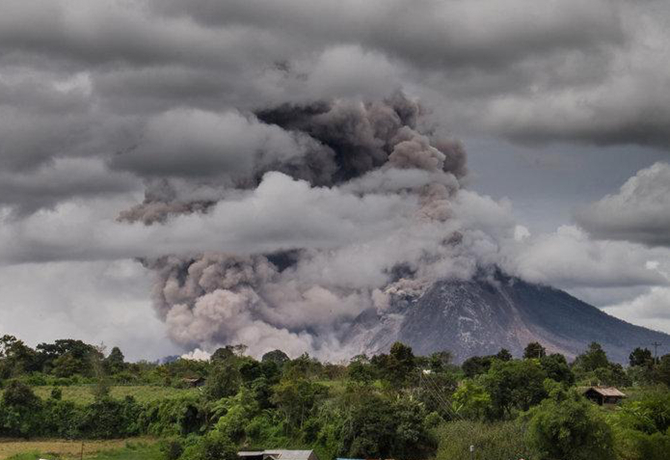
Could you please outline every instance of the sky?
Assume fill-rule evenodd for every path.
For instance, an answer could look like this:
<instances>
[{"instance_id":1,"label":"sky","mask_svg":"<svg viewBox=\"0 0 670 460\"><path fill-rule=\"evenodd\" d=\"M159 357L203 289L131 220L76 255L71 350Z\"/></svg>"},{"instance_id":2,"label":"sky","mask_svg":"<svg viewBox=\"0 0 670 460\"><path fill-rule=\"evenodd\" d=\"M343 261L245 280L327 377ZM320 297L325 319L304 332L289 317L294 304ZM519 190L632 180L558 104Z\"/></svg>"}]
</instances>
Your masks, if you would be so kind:
<instances>
[{"instance_id":1,"label":"sky","mask_svg":"<svg viewBox=\"0 0 670 460\"><path fill-rule=\"evenodd\" d=\"M471 277L475 268L491 263L527 280L558 287L626 321L670 333L670 4L660 0L531 1L401 0L286 0L279 2L252 0L4 0L0 26L0 334L14 334L32 345L66 336L122 348L129 359L151 359L248 340L256 353L288 342L292 353L321 353L340 344L337 328L367 307L383 308L394 294L445 276Z\"/></svg>"}]
</instances>

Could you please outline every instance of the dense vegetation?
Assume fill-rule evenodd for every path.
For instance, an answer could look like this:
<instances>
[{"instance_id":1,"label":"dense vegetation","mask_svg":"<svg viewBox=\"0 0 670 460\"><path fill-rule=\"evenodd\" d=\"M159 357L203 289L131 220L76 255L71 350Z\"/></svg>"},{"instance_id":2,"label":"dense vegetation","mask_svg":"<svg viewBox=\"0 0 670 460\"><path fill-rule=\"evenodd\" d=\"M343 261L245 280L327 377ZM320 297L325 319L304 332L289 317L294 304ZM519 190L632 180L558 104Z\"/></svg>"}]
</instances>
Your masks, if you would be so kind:
<instances>
[{"instance_id":1,"label":"dense vegetation","mask_svg":"<svg viewBox=\"0 0 670 460\"><path fill-rule=\"evenodd\" d=\"M469 445L474 445L476 458L601 459L665 459L670 449L670 354L655 360L647 349L633 349L628 368L611 362L596 342L570 364L561 354L548 354L540 343L529 344L522 359L514 359L506 349L492 356L472 357L457 367L448 352L416 357L409 347L396 342L388 354L355 357L347 364L322 363L306 355L291 359L278 349L264 355L260 361L244 355L244 346L220 347L208 361L178 359L165 363L127 363L120 349L106 350L74 340L61 340L31 348L12 336L0 338L0 437L39 437L103 439L148 435L158 437L161 458L168 460L232 459L239 448L314 448L322 460L336 457L418 459L423 458L470 459ZM612 385L625 388L630 397L618 407L600 407L584 399L577 387L592 384ZM187 389L194 378L205 378L204 387Z\"/></svg>"}]
</instances>

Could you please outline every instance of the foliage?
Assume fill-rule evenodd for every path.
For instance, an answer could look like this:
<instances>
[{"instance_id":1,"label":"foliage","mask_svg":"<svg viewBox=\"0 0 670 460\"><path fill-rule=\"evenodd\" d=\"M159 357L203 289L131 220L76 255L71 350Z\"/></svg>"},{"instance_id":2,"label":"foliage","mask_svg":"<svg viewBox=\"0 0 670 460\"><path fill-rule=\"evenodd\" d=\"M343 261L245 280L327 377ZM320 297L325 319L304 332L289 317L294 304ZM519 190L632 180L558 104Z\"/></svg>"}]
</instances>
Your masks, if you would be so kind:
<instances>
[{"instance_id":1,"label":"foliage","mask_svg":"<svg viewBox=\"0 0 670 460\"><path fill-rule=\"evenodd\" d=\"M547 375L536 359L526 359L506 362L495 361L489 371L482 379L484 387L490 395L493 416L498 419L512 416L515 409L524 411L537 404L547 396L544 385L544 381Z\"/></svg>"},{"instance_id":2,"label":"foliage","mask_svg":"<svg viewBox=\"0 0 670 460\"><path fill-rule=\"evenodd\" d=\"M478 375L486 373L490 368L493 362L493 358L489 356L482 357L478 356L473 356L473 357L466 359L463 363L461 367L466 377L472 378Z\"/></svg>"},{"instance_id":3,"label":"foliage","mask_svg":"<svg viewBox=\"0 0 670 460\"><path fill-rule=\"evenodd\" d=\"M534 358L540 359L546 356L546 350L540 343L536 342L531 342L525 347L523 357L525 359L536 359Z\"/></svg>"},{"instance_id":4,"label":"foliage","mask_svg":"<svg viewBox=\"0 0 670 460\"><path fill-rule=\"evenodd\" d=\"M653 363L653 359L652 354L650 350L646 348L643 349L639 347L637 347L630 353L629 358L629 365L632 367L641 366L650 367Z\"/></svg>"},{"instance_id":5,"label":"foliage","mask_svg":"<svg viewBox=\"0 0 670 460\"><path fill-rule=\"evenodd\" d=\"M385 400L382 396L372 393L368 393L367 397L360 400L349 408L343 421L340 433L340 455L352 458L387 458L394 457L400 459L422 457L434 450L435 442L422 423L426 415L422 406L415 401L407 399L401 399L394 401Z\"/></svg>"},{"instance_id":6,"label":"foliage","mask_svg":"<svg viewBox=\"0 0 670 460\"><path fill-rule=\"evenodd\" d=\"M437 458L470 458L469 445L474 444L476 458L581 458L575 449L590 453L588 458L613 458L629 460L666 458L670 434L670 392L661 382L670 382L670 354L650 363L648 350L633 350L629 369L608 361L603 349L595 342L571 366L561 354L547 354L539 344L530 344L526 359L514 359L507 349L491 356L474 356L458 367L447 350L419 357L405 344L395 343L387 354L354 357L349 363L322 363L306 354L293 359L276 349L259 360L244 355L244 346L223 346L207 362L175 358L164 363L126 362L121 349L115 348L106 356L103 350L75 340L61 340L32 349L13 336L0 337L0 378L4 378L5 389L0 391L0 436L35 436L73 439L110 438L144 435L163 437L164 441L148 450L135 445L108 453L110 458L133 458L133 452L152 459L177 460L232 458L238 448L314 449L323 460L340 456L408 459ZM575 381L601 383L625 387L635 381L636 388L623 388L630 397L619 408L599 407L574 394ZM204 387L188 388L184 379L198 377L206 380ZM643 386L654 382L661 384L653 391Z\"/></svg>"},{"instance_id":7,"label":"foliage","mask_svg":"<svg viewBox=\"0 0 670 460\"><path fill-rule=\"evenodd\" d=\"M557 382L566 384L567 385L572 385L575 381L575 376L563 355L559 354L551 354L540 358L540 364L547 376L549 378Z\"/></svg>"},{"instance_id":8,"label":"foliage","mask_svg":"<svg viewBox=\"0 0 670 460\"><path fill-rule=\"evenodd\" d=\"M538 458L549 460L561 459L582 460L610 460L614 456L612 431L595 407L575 392L567 392L563 390L559 390L528 413L529 422L526 437L530 446L538 451Z\"/></svg>"},{"instance_id":9,"label":"foliage","mask_svg":"<svg viewBox=\"0 0 670 460\"><path fill-rule=\"evenodd\" d=\"M276 349L266 353L262 357L261 362L265 363L266 362L273 362L281 367L285 363L291 359L281 350Z\"/></svg>"},{"instance_id":10,"label":"foliage","mask_svg":"<svg viewBox=\"0 0 670 460\"><path fill-rule=\"evenodd\" d=\"M592 342L589 346L587 350L576 358L574 365L581 370L586 372L595 370L601 368L607 368L610 364L606 354L601 345L596 342Z\"/></svg>"},{"instance_id":11,"label":"foliage","mask_svg":"<svg viewBox=\"0 0 670 460\"><path fill-rule=\"evenodd\" d=\"M223 434L217 431L212 431L201 438L196 442L186 448L180 458L182 460L236 460L237 456L237 450L235 444Z\"/></svg>"},{"instance_id":12,"label":"foliage","mask_svg":"<svg viewBox=\"0 0 670 460\"><path fill-rule=\"evenodd\" d=\"M236 394L239 388L241 379L240 373L236 366L230 363L221 364L217 363L213 367L207 379L204 389L204 395L209 400L216 400Z\"/></svg>"}]
</instances>

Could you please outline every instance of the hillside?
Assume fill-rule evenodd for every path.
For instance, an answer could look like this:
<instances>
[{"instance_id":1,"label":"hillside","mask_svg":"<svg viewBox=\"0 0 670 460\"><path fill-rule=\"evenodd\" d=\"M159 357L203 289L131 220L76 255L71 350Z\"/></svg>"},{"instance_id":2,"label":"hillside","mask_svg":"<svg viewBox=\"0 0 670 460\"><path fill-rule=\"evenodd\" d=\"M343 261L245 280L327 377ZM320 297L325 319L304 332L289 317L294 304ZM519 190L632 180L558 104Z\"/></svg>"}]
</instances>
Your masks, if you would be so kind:
<instances>
[{"instance_id":1,"label":"hillside","mask_svg":"<svg viewBox=\"0 0 670 460\"><path fill-rule=\"evenodd\" d=\"M622 321L558 289L525 282L519 279L499 275L492 279L482 278L469 281L447 280L436 282L420 296L395 302L388 310L381 313L369 309L355 320L352 342L363 352L375 353L387 350L393 342L398 341L408 344L419 354L427 354L441 350L451 350L458 361L474 355L492 354L505 347L518 357L528 342L539 341L551 352L560 352L570 359L582 352L592 340L601 343L612 361L626 363L631 350L637 347L651 347L652 342L662 342L667 347L670 343L670 336Z\"/></svg>"}]
</instances>

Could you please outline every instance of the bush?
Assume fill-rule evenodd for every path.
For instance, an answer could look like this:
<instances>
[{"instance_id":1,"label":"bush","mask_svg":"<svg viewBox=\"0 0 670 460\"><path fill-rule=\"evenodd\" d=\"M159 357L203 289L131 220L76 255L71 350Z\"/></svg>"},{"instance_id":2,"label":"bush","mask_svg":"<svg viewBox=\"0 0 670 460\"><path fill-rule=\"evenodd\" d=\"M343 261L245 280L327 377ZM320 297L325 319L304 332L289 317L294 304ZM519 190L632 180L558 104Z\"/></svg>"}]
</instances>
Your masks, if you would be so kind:
<instances>
[{"instance_id":1,"label":"bush","mask_svg":"<svg viewBox=\"0 0 670 460\"><path fill-rule=\"evenodd\" d=\"M217 431L212 431L198 440L195 444L187 447L180 458L183 460L237 460L237 447L224 435Z\"/></svg>"},{"instance_id":2,"label":"bush","mask_svg":"<svg viewBox=\"0 0 670 460\"><path fill-rule=\"evenodd\" d=\"M27 437L39 434L41 401L34 393L31 388L22 382L14 380L9 382L2 396L2 402L0 405L0 434L11 436Z\"/></svg>"},{"instance_id":3,"label":"bush","mask_svg":"<svg viewBox=\"0 0 670 460\"><path fill-rule=\"evenodd\" d=\"M575 392L568 392L560 390L553 393L551 398L545 400L538 406L529 411L528 416L530 420L526 438L530 446L537 450L539 459L553 460L558 459L583 460L611 460L614 456L612 431L595 407Z\"/></svg>"},{"instance_id":4,"label":"bush","mask_svg":"<svg viewBox=\"0 0 670 460\"><path fill-rule=\"evenodd\" d=\"M127 397L121 401L108 398L97 400L85 408L83 415L81 427L81 433L87 437L96 438L116 438L136 435L140 433L140 427L138 421L140 418L141 408L132 397Z\"/></svg>"},{"instance_id":5,"label":"bush","mask_svg":"<svg viewBox=\"0 0 670 460\"><path fill-rule=\"evenodd\" d=\"M177 438L164 439L160 444L160 449L164 456L165 460L177 460L182 454L184 450L183 440Z\"/></svg>"}]
</instances>

